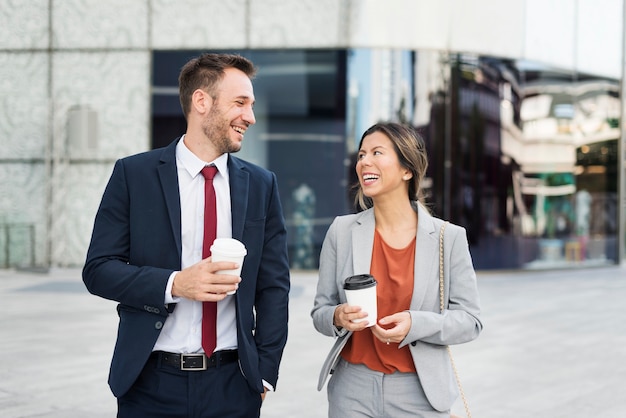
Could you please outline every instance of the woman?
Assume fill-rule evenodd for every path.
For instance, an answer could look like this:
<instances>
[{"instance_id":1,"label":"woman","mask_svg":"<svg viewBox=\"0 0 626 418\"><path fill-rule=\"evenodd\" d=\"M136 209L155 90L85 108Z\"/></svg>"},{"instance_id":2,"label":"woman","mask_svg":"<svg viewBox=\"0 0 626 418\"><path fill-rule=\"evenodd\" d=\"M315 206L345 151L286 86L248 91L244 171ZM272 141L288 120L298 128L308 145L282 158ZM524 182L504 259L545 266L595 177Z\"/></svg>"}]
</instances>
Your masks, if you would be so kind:
<instances>
[{"instance_id":1,"label":"woman","mask_svg":"<svg viewBox=\"0 0 626 418\"><path fill-rule=\"evenodd\" d=\"M462 227L450 224L445 229L444 261L446 308L445 313L440 313L439 282L439 233L443 221L432 216L419 201L420 188L428 163L423 141L414 129L395 123L381 123L371 127L363 134L359 147L356 170L359 181L356 200L363 212L336 218L329 228L321 250L318 287L312 314L314 325L320 333L338 338L322 369L318 386L320 391L329 373L333 373L328 385L329 417L449 417L451 407L459 394L446 348L450 344L458 344L474 340L482 329L476 280L465 231ZM352 322L368 315L360 307L347 305L343 285L345 278L358 274L372 274L377 282L378 323L366 328L366 321Z\"/></svg>"}]
</instances>

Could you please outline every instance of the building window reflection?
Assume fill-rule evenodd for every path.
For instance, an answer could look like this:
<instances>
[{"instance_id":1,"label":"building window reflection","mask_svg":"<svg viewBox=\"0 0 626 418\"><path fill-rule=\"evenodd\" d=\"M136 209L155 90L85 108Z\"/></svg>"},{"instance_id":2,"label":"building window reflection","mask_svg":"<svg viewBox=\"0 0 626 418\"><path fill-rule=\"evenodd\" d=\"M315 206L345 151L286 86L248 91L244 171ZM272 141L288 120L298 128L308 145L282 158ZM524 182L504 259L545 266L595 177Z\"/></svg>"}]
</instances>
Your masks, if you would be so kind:
<instances>
[{"instance_id":1,"label":"building window reflection","mask_svg":"<svg viewBox=\"0 0 626 418\"><path fill-rule=\"evenodd\" d=\"M617 81L561 71L534 63L457 55L450 59L450 88L442 94L448 94L448 106L438 109L447 114L449 138L437 129L429 129L434 135L430 142L450 143L450 200L440 202L440 209L448 205L452 207L450 218L467 227L477 268L558 268L579 265L596 265L616 262L617 256L617 142L619 138L619 86ZM440 145L432 144L434 149L441 149ZM438 184L441 195L447 196Z\"/></svg>"}]
</instances>

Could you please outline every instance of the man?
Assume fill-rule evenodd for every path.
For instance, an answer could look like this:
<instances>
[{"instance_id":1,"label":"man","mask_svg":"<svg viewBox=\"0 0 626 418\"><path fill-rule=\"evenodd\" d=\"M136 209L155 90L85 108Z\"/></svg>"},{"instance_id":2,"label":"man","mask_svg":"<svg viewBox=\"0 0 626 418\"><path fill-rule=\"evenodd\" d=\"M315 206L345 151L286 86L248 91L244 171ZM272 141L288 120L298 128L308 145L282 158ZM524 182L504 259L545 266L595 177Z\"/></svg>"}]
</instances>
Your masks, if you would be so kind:
<instances>
[{"instance_id":1,"label":"man","mask_svg":"<svg viewBox=\"0 0 626 418\"><path fill-rule=\"evenodd\" d=\"M167 147L128 157L117 161L98 210L82 278L91 293L118 302L119 330L110 371L109 384L118 401L118 417L258 417L265 391L275 389L280 361L287 337L289 278L285 227L275 174L230 155L240 149L246 130L255 123L252 79L257 71L250 61L238 55L224 54L204 54L186 63L179 77L180 100L187 122L187 132ZM233 262L215 262L203 256L209 246L204 235L205 218L217 217L213 230L217 238L234 238L243 242L247 250L240 277L217 272L238 267ZM216 215L205 215L205 198L210 193L203 173L206 166L215 166L213 184ZM211 348L205 350L203 323L212 323L216 329ZM208 306L217 307L214 319L203 310Z\"/></svg>"}]
</instances>

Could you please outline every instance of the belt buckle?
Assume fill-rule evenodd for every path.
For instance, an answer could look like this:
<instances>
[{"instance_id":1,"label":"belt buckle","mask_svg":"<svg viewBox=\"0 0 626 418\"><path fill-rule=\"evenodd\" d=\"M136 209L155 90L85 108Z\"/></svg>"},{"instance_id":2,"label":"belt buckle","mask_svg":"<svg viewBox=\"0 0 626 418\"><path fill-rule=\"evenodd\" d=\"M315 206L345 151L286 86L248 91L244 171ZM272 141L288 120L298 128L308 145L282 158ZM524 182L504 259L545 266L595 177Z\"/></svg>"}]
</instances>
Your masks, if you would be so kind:
<instances>
[{"instance_id":1,"label":"belt buckle","mask_svg":"<svg viewBox=\"0 0 626 418\"><path fill-rule=\"evenodd\" d=\"M185 371L202 371L207 370L207 359L206 355L198 353L200 354L181 354L180 370ZM196 360L200 358L202 359L202 365L197 364L195 361L191 361L192 364L188 366L185 363L189 360Z\"/></svg>"}]
</instances>

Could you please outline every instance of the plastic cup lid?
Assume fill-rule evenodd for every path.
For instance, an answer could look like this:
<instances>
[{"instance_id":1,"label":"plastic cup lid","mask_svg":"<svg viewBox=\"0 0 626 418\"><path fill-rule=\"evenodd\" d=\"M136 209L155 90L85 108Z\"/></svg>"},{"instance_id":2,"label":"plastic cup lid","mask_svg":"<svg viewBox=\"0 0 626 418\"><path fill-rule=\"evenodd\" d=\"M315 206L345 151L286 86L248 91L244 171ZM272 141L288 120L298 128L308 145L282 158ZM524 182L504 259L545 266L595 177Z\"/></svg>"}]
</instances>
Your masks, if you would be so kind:
<instances>
[{"instance_id":1,"label":"plastic cup lid","mask_svg":"<svg viewBox=\"0 0 626 418\"><path fill-rule=\"evenodd\" d=\"M211 247L211 252L217 251L223 254L231 255L235 256L246 255L247 251L244 244L236 239L228 238L216 238Z\"/></svg>"},{"instance_id":2,"label":"plastic cup lid","mask_svg":"<svg viewBox=\"0 0 626 418\"><path fill-rule=\"evenodd\" d=\"M355 290L367 288L375 286L377 283L375 279L372 275L366 274L361 274L359 275L351 276L346 279L344 283L344 290Z\"/></svg>"}]
</instances>

